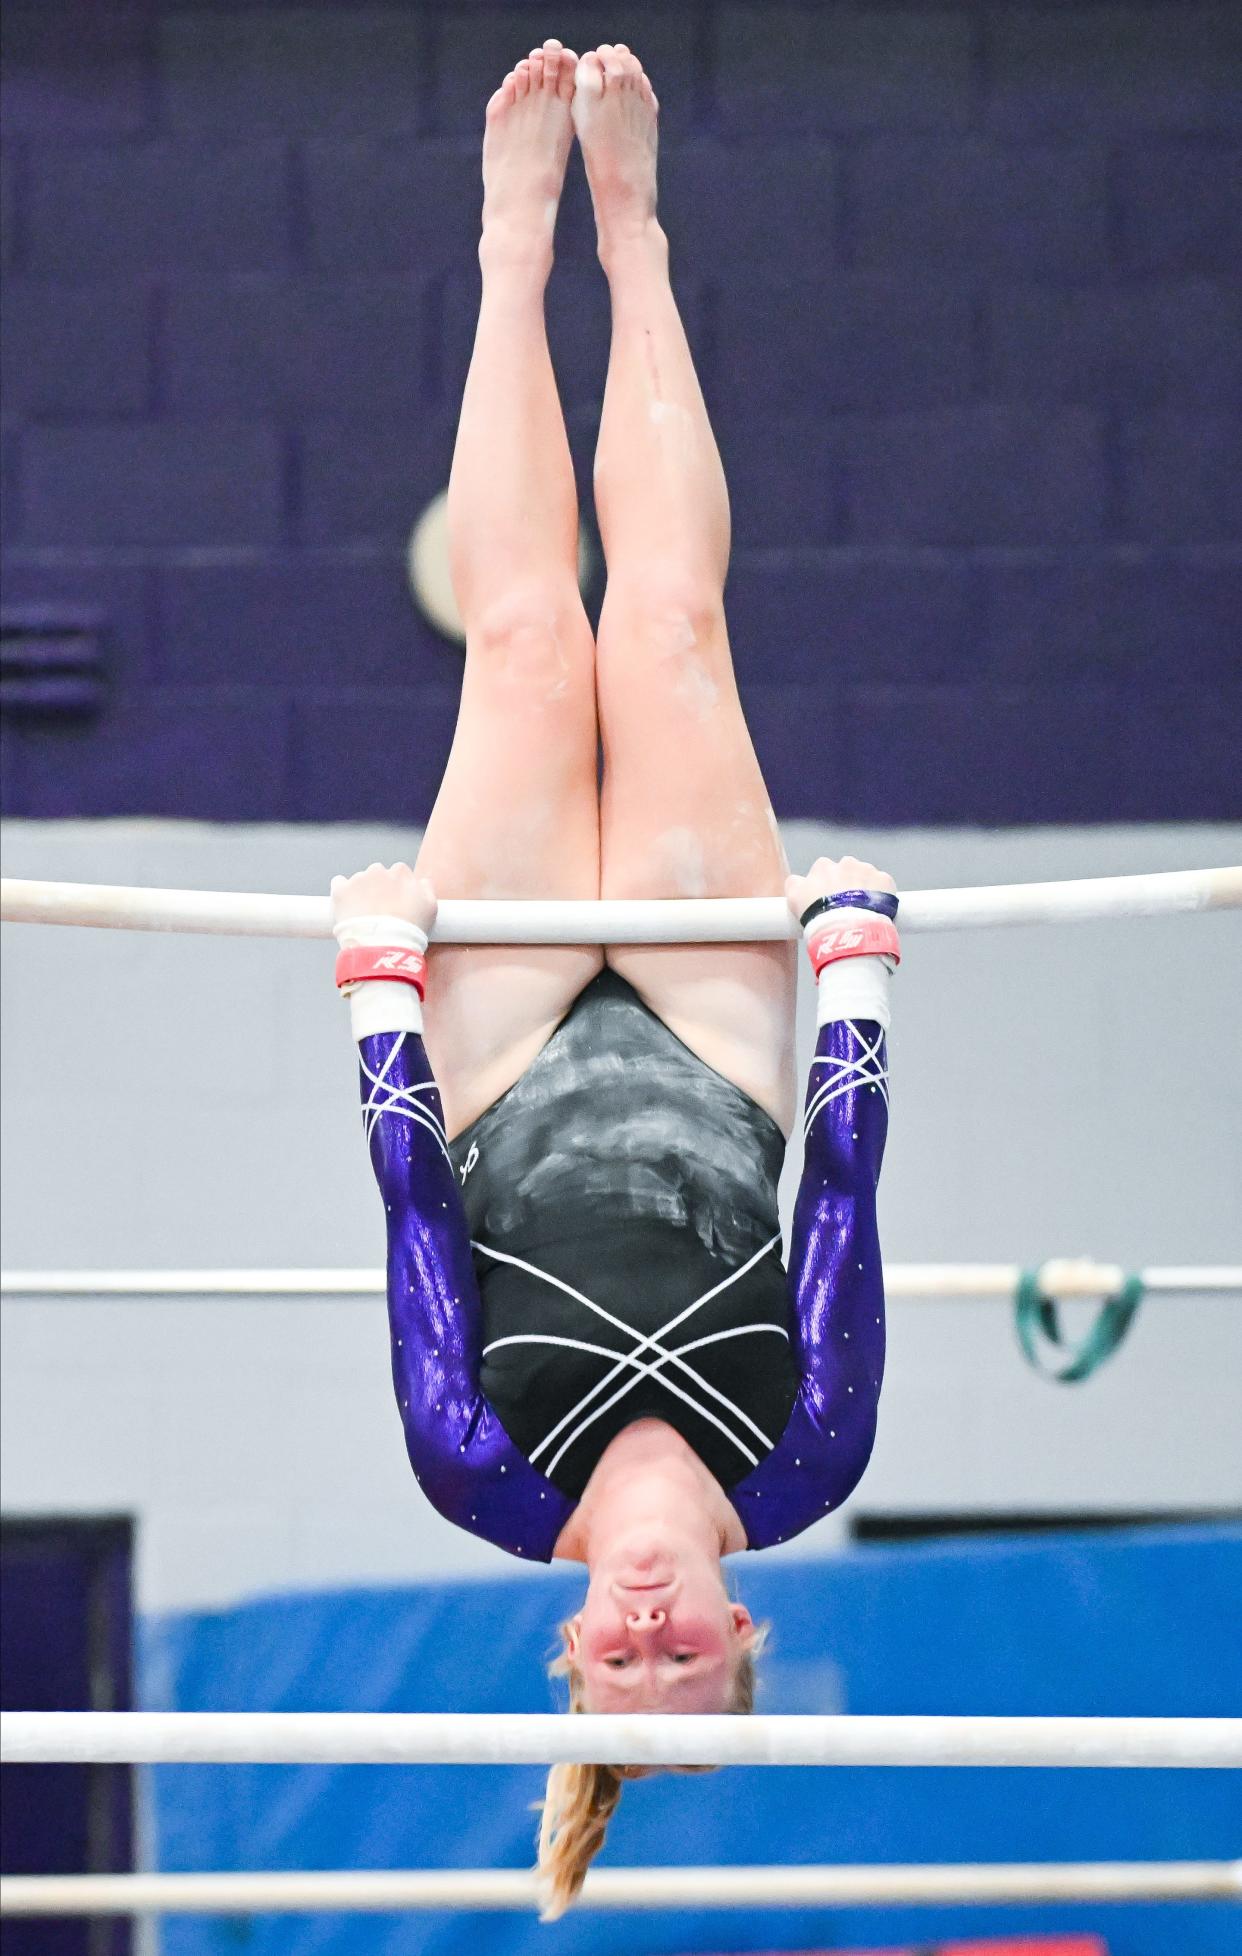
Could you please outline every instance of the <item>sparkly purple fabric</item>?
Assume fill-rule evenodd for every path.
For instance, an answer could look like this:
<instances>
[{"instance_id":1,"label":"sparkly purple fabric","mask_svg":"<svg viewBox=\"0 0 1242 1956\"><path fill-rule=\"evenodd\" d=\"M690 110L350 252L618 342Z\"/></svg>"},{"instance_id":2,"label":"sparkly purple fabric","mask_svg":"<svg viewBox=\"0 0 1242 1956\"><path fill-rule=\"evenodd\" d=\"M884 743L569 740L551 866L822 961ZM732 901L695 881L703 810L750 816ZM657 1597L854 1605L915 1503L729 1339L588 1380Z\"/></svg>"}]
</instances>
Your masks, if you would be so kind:
<instances>
[{"instance_id":1,"label":"sparkly purple fabric","mask_svg":"<svg viewBox=\"0 0 1242 1956\"><path fill-rule=\"evenodd\" d=\"M419 1038L400 1032L369 1037L359 1045L364 1124L388 1222L388 1299L394 1384L415 1477L437 1510L459 1526L525 1559L548 1560L574 1503L528 1463L478 1386L482 1311L457 1179L445 1145L441 1103ZM773 1450L728 1492L754 1549L786 1541L839 1505L858 1482L872 1449L884 1355L884 1304L875 1197L887 1130L887 1078L883 1032L875 1023L846 1021L821 1029L806 1100L806 1152L789 1257L790 1327L801 1384L789 1419Z\"/></svg>"},{"instance_id":2,"label":"sparkly purple fabric","mask_svg":"<svg viewBox=\"0 0 1242 1956\"><path fill-rule=\"evenodd\" d=\"M872 1021L842 1021L821 1028L806 1099L804 1165L794 1217L788 1265L792 1332L801 1383L791 1416L774 1449L729 1493L753 1550L784 1542L841 1504L861 1477L873 1446L884 1359L884 1301L875 1199L887 1130L887 1072L883 1031Z\"/></svg>"},{"instance_id":3,"label":"sparkly purple fabric","mask_svg":"<svg viewBox=\"0 0 1242 1956\"><path fill-rule=\"evenodd\" d=\"M420 1038L409 1032L369 1036L359 1046L363 1116L373 1168L387 1211L387 1287L393 1380L413 1473L430 1501L446 1519L516 1555L547 1561L574 1504L531 1466L513 1442L479 1387L481 1306L456 1175L446 1149L441 1105Z\"/></svg>"}]
</instances>

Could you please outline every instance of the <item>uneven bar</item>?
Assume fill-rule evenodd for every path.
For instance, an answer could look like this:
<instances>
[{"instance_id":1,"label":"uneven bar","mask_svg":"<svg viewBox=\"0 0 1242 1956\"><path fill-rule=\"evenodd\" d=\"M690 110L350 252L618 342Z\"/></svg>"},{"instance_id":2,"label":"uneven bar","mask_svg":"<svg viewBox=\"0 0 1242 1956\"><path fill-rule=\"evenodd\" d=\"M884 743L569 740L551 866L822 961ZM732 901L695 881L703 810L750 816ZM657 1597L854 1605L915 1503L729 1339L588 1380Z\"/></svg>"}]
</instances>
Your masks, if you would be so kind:
<instances>
[{"instance_id":1,"label":"uneven bar","mask_svg":"<svg viewBox=\"0 0 1242 1956\"><path fill-rule=\"evenodd\" d=\"M386 1272L377 1268L222 1268L218 1269L9 1270L0 1272L0 1295L60 1298L87 1296L317 1297L355 1297L385 1294ZM1013 1300L1023 1266L980 1264L889 1264L883 1269L887 1298ZM1156 1266L1138 1272L1146 1296L1206 1296L1242 1293L1241 1266ZM1118 1291L1128 1273L1119 1265L1097 1265L1084 1260L1056 1260L1039 1268L1040 1294L1057 1299L1105 1297Z\"/></svg>"},{"instance_id":2,"label":"uneven bar","mask_svg":"<svg viewBox=\"0 0 1242 1956\"><path fill-rule=\"evenodd\" d=\"M1242 1719L1086 1717L614 1715L502 1714L123 1712L9 1712L0 1717L0 1758L5 1762L402 1764L549 1764L562 1762L666 1765L982 1766L1141 1768L1242 1767Z\"/></svg>"},{"instance_id":3,"label":"uneven bar","mask_svg":"<svg viewBox=\"0 0 1242 1956\"><path fill-rule=\"evenodd\" d=\"M929 1865L596 1868L589 1873L576 1909L609 1910L780 1908L1210 1899L1242 1897L1242 1862ZM11 1876L0 1880L0 1916L409 1912L454 1909L472 1912L526 1911L539 1906L535 1876L522 1870L456 1870Z\"/></svg>"},{"instance_id":4,"label":"uneven bar","mask_svg":"<svg viewBox=\"0 0 1242 1956\"><path fill-rule=\"evenodd\" d=\"M776 941L798 937L797 926L782 897L649 900L442 900L434 934L436 942L464 944L586 944ZM1173 914L1242 907L1242 866L1066 881L908 892L902 896L901 923L904 931L934 931ZM332 933L328 898L63 883L6 878L0 881L1 921L246 936L326 938Z\"/></svg>"}]
</instances>

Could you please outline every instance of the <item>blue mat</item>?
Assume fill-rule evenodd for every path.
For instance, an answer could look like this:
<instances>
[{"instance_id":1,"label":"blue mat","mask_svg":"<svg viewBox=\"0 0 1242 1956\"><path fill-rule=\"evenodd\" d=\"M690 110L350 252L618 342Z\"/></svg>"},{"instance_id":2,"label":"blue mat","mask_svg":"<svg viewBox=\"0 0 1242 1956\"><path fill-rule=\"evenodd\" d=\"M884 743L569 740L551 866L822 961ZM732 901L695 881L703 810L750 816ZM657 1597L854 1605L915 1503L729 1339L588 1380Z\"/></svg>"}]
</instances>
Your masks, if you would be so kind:
<instances>
[{"instance_id":1,"label":"blue mat","mask_svg":"<svg viewBox=\"0 0 1242 1956\"><path fill-rule=\"evenodd\" d=\"M743 1562L739 1585L754 1614L774 1624L759 1709L777 1712L1189 1715L1242 1713L1238 1625L1242 1578L1242 1529L1225 1525L868 1548L812 1563ZM607 1843L611 1863L958 1861L1224 1858L1242 1854L1242 1777L1224 1772L747 1769L691 1781L660 1779L627 1790ZM144 1702L156 1709L546 1710L553 1701L542 1671L558 1619L580 1601L581 1577L556 1573L543 1580L273 1597L227 1611L148 1620L143 1631ZM221 1956L242 1946L259 1956L451 1956L484 1947L497 1956L644 1956L645 1952L902 1945L950 1936L1096 1931L1114 1956L1230 1956L1242 1949L1242 1911L1227 1903L951 1910L860 1910L582 1916L552 1928L508 1916L326 1917L168 1921L163 1956ZM172 1869L529 1866L537 1769L173 1767L152 1774L160 1866Z\"/></svg>"}]
</instances>

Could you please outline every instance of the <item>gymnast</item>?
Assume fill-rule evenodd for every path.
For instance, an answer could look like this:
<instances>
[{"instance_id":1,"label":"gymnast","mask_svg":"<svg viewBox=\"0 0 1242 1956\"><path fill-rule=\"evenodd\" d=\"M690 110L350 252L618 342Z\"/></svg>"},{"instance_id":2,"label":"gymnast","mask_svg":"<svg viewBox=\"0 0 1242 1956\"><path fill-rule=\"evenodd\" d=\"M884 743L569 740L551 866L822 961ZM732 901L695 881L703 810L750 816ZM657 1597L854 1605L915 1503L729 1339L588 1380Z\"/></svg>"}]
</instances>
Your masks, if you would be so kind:
<instances>
[{"instance_id":1,"label":"gymnast","mask_svg":"<svg viewBox=\"0 0 1242 1956\"><path fill-rule=\"evenodd\" d=\"M410 1459L423 1492L449 1520L522 1558L585 1563L590 1579L583 1607L561 1630L571 1710L750 1711L757 1627L725 1586L722 1557L787 1541L839 1506L861 1476L872 1446L883 1360L883 1295L874 1199L888 1116L884 1040L897 942L892 878L849 856L790 877L734 680L722 601L731 533L725 478L669 281L667 240L656 218L657 98L635 55L619 44L578 57L552 39L517 64L488 103L483 149L482 298L449 483L450 568L468 639L459 720L416 870L378 865L332 883L340 987L349 994L371 1158L386 1208L392 1371ZM718 897L786 892L818 972L818 1043L806 1103L806 1159L785 1275L776 1187L794 1111L793 1045L796 950L794 944L436 948L431 989L424 984L436 889L474 898ZM587 170L612 313L611 348L593 480L608 583L596 638L578 596L576 491L543 320L557 206L575 130ZM549 1916L573 1900L628 1772L563 1765L550 1778L539 1853Z\"/></svg>"}]
</instances>

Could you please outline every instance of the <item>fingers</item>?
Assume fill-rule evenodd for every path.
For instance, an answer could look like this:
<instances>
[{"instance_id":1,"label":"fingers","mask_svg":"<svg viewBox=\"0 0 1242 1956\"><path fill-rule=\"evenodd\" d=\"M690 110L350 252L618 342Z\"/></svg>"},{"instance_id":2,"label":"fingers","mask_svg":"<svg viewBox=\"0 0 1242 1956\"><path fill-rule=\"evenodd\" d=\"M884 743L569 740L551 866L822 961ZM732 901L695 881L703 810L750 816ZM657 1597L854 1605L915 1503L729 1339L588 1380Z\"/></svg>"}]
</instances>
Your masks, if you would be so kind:
<instances>
[{"instance_id":1,"label":"fingers","mask_svg":"<svg viewBox=\"0 0 1242 1956\"><path fill-rule=\"evenodd\" d=\"M871 863L847 854L834 864L829 858L820 859L825 869L835 874L838 879L837 888L895 889L894 880Z\"/></svg>"},{"instance_id":2,"label":"fingers","mask_svg":"<svg viewBox=\"0 0 1242 1956\"><path fill-rule=\"evenodd\" d=\"M785 883L785 896L796 917L814 900L846 890L863 890L896 893L896 884L892 876L868 862L850 855L837 859L819 857L806 876L791 875Z\"/></svg>"},{"instance_id":3,"label":"fingers","mask_svg":"<svg viewBox=\"0 0 1242 1956\"><path fill-rule=\"evenodd\" d=\"M427 878L418 878L408 863L401 861L389 867L377 861L351 876L333 876L329 890L335 922L367 915L400 917L426 930L430 929L437 911L437 897L433 886Z\"/></svg>"}]
</instances>

